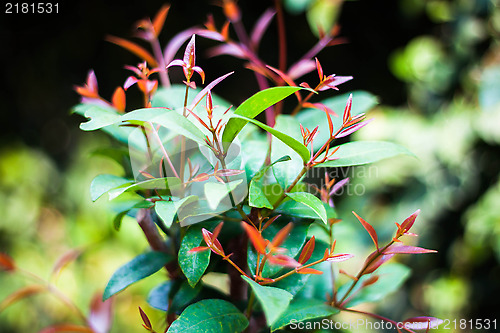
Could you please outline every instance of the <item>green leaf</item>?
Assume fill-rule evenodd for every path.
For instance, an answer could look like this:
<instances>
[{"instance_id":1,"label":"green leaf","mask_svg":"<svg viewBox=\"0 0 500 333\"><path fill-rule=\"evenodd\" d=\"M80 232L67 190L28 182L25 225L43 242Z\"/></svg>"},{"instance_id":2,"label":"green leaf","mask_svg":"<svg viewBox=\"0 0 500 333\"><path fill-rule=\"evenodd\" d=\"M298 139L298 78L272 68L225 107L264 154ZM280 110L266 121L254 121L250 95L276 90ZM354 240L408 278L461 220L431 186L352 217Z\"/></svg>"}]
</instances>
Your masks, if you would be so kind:
<instances>
[{"instance_id":1,"label":"green leaf","mask_svg":"<svg viewBox=\"0 0 500 333\"><path fill-rule=\"evenodd\" d=\"M207 299L188 306L176 320L172 324L167 332L170 333L197 333L201 332L208 333L229 333L242 332L248 325L248 321L244 315L233 305L226 301L218 299Z\"/></svg>"},{"instance_id":2,"label":"green leaf","mask_svg":"<svg viewBox=\"0 0 500 333\"><path fill-rule=\"evenodd\" d=\"M338 151L332 156L338 158L338 159L330 161L317 165L319 167L340 167L360 165L371 163L398 155L403 154L412 156L416 156L404 147L396 143L381 141L357 141L355 142L351 142L341 145Z\"/></svg>"},{"instance_id":3,"label":"green leaf","mask_svg":"<svg viewBox=\"0 0 500 333\"><path fill-rule=\"evenodd\" d=\"M237 115L234 115L232 119L236 118L243 119L256 125L270 133L296 152L298 153L304 163L308 162L311 156L309 151L305 145L287 134L281 132L254 119L249 118Z\"/></svg>"},{"instance_id":4,"label":"green leaf","mask_svg":"<svg viewBox=\"0 0 500 333\"><path fill-rule=\"evenodd\" d=\"M294 296L285 290L273 287L263 286L260 285L256 282L247 277L242 275L242 278L247 281L255 294L256 297L259 301L265 313L266 319L268 326L271 326L280 316L287 308L290 302L293 297Z\"/></svg>"},{"instance_id":5,"label":"green leaf","mask_svg":"<svg viewBox=\"0 0 500 333\"><path fill-rule=\"evenodd\" d=\"M327 215L326 210L321 200L312 194L307 192L293 192L291 193L287 193L286 195L295 201L303 204L307 206L313 210L320 218L327 225Z\"/></svg>"},{"instance_id":6,"label":"green leaf","mask_svg":"<svg viewBox=\"0 0 500 333\"><path fill-rule=\"evenodd\" d=\"M326 115L324 111L317 109L304 109L297 114L296 119L306 128L312 130L317 126L319 126L314 142L314 147L319 147L327 141L329 137L329 127ZM352 109L351 112L352 116L367 112L376 105L378 104L376 96L364 91L352 91L353 97ZM340 116L332 118L335 131L340 128L342 124L342 118L344 109L350 93L348 93L318 101L334 111Z\"/></svg>"},{"instance_id":7,"label":"green leaf","mask_svg":"<svg viewBox=\"0 0 500 333\"><path fill-rule=\"evenodd\" d=\"M263 182L264 180L264 176L268 169L277 163L292 160L288 155L277 160L271 164L261 169L252 179L249 186L249 206L253 207L273 209L273 207L264 193L262 189Z\"/></svg>"},{"instance_id":8,"label":"green leaf","mask_svg":"<svg viewBox=\"0 0 500 333\"><path fill-rule=\"evenodd\" d=\"M181 199L177 201L157 201L155 204L155 212L160 218L163 222L163 226L168 229L170 227L174 220L178 210L182 208L185 205L187 205L197 200L199 197L192 195Z\"/></svg>"},{"instance_id":9,"label":"green leaf","mask_svg":"<svg viewBox=\"0 0 500 333\"><path fill-rule=\"evenodd\" d=\"M314 299L297 299L292 301L289 306L286 310L277 320L271 327L271 333L281 328L290 324L323 317L327 317L338 313L339 310L324 303L325 302L320 300Z\"/></svg>"},{"instance_id":10,"label":"green leaf","mask_svg":"<svg viewBox=\"0 0 500 333\"><path fill-rule=\"evenodd\" d=\"M201 228L198 224L193 226L189 227L181 243L178 257L179 265L191 286L194 287L203 275L209 264L211 250L191 253L187 252L195 247L200 246L203 240Z\"/></svg>"},{"instance_id":11,"label":"green leaf","mask_svg":"<svg viewBox=\"0 0 500 333\"><path fill-rule=\"evenodd\" d=\"M92 201L95 201L104 194L111 190L124 185L134 183L125 178L113 175L104 174L98 176L94 178L90 186L90 193Z\"/></svg>"},{"instance_id":12,"label":"green leaf","mask_svg":"<svg viewBox=\"0 0 500 333\"><path fill-rule=\"evenodd\" d=\"M188 138L206 147L206 144L204 140L205 136L202 131L187 118L173 110L169 110L165 108L143 108L128 113L120 117L119 122L127 121L134 124L142 125L148 122L151 122L162 126Z\"/></svg>"},{"instance_id":13,"label":"green leaf","mask_svg":"<svg viewBox=\"0 0 500 333\"><path fill-rule=\"evenodd\" d=\"M241 179L233 181L224 184L216 182L207 182L204 186L205 197L206 197L208 204L211 209L216 209L220 202L231 192L235 190L237 186L241 184L244 181Z\"/></svg>"},{"instance_id":14,"label":"green leaf","mask_svg":"<svg viewBox=\"0 0 500 333\"><path fill-rule=\"evenodd\" d=\"M113 124L120 118L120 114L113 108L94 104L81 104L75 107L74 112L83 115L89 119L89 121L80 124L80 129L86 131L90 131L102 128Z\"/></svg>"},{"instance_id":15,"label":"green leaf","mask_svg":"<svg viewBox=\"0 0 500 333\"><path fill-rule=\"evenodd\" d=\"M140 255L121 267L113 274L106 287L103 294L103 300L105 300L134 283L151 275L161 269L165 264L171 260L171 257L164 253L158 252L149 252Z\"/></svg>"},{"instance_id":16,"label":"green leaf","mask_svg":"<svg viewBox=\"0 0 500 333\"><path fill-rule=\"evenodd\" d=\"M275 211L279 213L285 214L298 217L303 218L317 219L318 215L312 208L301 203L294 201L286 201L279 206ZM324 207L327 215L327 219L334 218L337 216L334 209L327 204L322 202L322 204Z\"/></svg>"},{"instance_id":17,"label":"green leaf","mask_svg":"<svg viewBox=\"0 0 500 333\"><path fill-rule=\"evenodd\" d=\"M410 275L410 269L403 264L395 263L386 263L376 270L374 273L362 276L356 287L352 292L357 294L348 302L348 308L366 302L377 302L384 298L388 295L399 289L399 288L406 280ZM375 275L380 277L375 283L360 290L359 289L363 282ZM339 288L338 297L343 297L350 285L350 283L348 283Z\"/></svg>"},{"instance_id":18,"label":"green leaf","mask_svg":"<svg viewBox=\"0 0 500 333\"><path fill-rule=\"evenodd\" d=\"M149 305L156 309L164 311L168 311L169 307L169 295L172 289L174 284L174 280L169 280L162 283L157 286L151 290L148 296L147 301Z\"/></svg>"},{"instance_id":19,"label":"green leaf","mask_svg":"<svg viewBox=\"0 0 500 333\"><path fill-rule=\"evenodd\" d=\"M111 200L117 197L126 192L139 190L154 189L170 189L180 185L179 179L174 177L167 177L163 178L158 178L152 179L130 184L132 185L124 184L129 186L120 186L116 188L109 190L109 199Z\"/></svg>"},{"instance_id":20,"label":"green leaf","mask_svg":"<svg viewBox=\"0 0 500 333\"><path fill-rule=\"evenodd\" d=\"M244 117L242 118L230 118L223 131L222 140L223 141L225 150L236 137L241 130L246 124L248 120L244 118L254 118L263 111L292 94L301 89L300 87L274 87L260 91L255 94L246 100L235 110L234 115L239 115Z\"/></svg>"},{"instance_id":21,"label":"green leaf","mask_svg":"<svg viewBox=\"0 0 500 333\"><path fill-rule=\"evenodd\" d=\"M200 292L202 288L202 284L199 284L193 287L188 283L185 280L181 285L179 289L175 291L175 293L172 299L170 312L175 312L183 310L187 306L191 303Z\"/></svg>"}]
</instances>

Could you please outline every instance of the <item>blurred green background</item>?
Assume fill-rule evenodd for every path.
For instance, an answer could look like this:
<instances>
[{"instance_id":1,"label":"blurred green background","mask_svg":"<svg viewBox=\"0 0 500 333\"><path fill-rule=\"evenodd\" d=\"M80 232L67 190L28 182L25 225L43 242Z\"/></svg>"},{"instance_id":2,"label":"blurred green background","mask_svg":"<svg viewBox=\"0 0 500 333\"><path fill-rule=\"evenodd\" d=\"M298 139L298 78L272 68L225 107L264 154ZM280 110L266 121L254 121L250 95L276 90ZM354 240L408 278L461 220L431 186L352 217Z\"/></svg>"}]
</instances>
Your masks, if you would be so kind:
<instances>
[{"instance_id":1,"label":"blurred green background","mask_svg":"<svg viewBox=\"0 0 500 333\"><path fill-rule=\"evenodd\" d=\"M362 189L362 193L347 192L336 200L338 212L345 221L338 225L339 244L346 250L358 244L354 251L360 259L369 252L370 240L350 212L354 210L375 226L381 236L389 239L397 223L419 208L423 211L414 226L421 246L438 250L436 255L402 257L398 259L412 268L412 275L403 288L379 304L364 307L396 320L419 315L430 315L445 319L497 319L500 308L500 181L500 3L493 0L400 0L377 1L288 0L286 16L290 63L305 52L317 41L309 29L311 22L332 23L334 17L348 43L329 48L318 55L326 72L354 76L354 80L341 86L341 92L362 89L377 95L380 103L370 114L376 120L359 132L354 139L380 139L397 142L409 148L418 158L395 158L370 166L340 171L352 177L349 189ZM83 119L68 112L79 100L72 86L84 82L88 69L95 69L102 97L107 96L129 75L122 65L138 63L138 58L103 40L107 34L129 38L133 23L142 18L153 16L164 2L160 1L108 1L61 1L58 14L0 14L1 64L0 113L2 117L0 136L0 252L8 253L19 266L44 278L48 278L54 264L63 253L78 247L84 252L52 281L86 313L93 294L102 290L114 270L147 248L147 243L133 219L125 219L120 232L113 231L113 208L104 198L92 204L88 190L90 182L98 174L123 172L118 164L95 153L96 149L114 145L103 133L82 133L77 126ZM41 294L21 300L0 313L0 332L35 332L51 324L62 322L78 322L78 317L50 294ZM150 289L165 277L160 272L117 295L113 332L143 332L136 307L141 305L159 324L162 314L148 307L145 297ZM227 85L217 93L237 105L257 89L250 71L241 68L241 62L227 57L213 59L203 58L203 51L214 43L199 38L197 47L199 64L207 71L207 81L238 67L239 85ZM220 8L207 1L174 1L160 40L163 45L179 31L204 22L208 13L213 13L219 27L224 20ZM33 281L20 275L0 272L0 300ZM277 63L275 25L271 24L269 34L264 38L260 53L271 65ZM240 1L244 22L249 28L269 4ZM140 97L131 90L127 102L132 108ZM442 332L472 332L458 328Z\"/></svg>"}]
</instances>

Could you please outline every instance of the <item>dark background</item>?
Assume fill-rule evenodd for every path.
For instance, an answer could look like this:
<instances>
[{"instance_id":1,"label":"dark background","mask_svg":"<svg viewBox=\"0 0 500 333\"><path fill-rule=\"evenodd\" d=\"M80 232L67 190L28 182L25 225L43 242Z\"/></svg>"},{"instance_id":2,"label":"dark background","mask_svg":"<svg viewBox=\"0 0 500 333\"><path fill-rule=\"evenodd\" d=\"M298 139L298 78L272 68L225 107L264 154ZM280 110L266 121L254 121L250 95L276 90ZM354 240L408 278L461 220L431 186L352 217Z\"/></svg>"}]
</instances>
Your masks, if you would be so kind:
<instances>
[{"instance_id":1,"label":"dark background","mask_svg":"<svg viewBox=\"0 0 500 333\"><path fill-rule=\"evenodd\" d=\"M64 166L79 135L78 125L81 120L78 116L69 116L69 109L79 101L72 87L83 83L90 68L95 70L102 96L110 96L118 83L124 81L128 74L123 68L124 64L134 65L139 61L135 56L104 40L107 34L128 38L132 35L132 23L144 17L152 17L164 1L60 1L58 14L6 14L3 7L0 22L2 76L0 95L1 102L0 106L3 128L0 134L1 142L5 144L20 140L28 145L41 148L57 160L59 165ZM388 70L387 59L393 50L404 45L415 35L433 31L425 15L411 18L400 15L398 1L384 1L383 11L375 1L345 2L340 18L341 36L347 38L348 43L327 49L319 55L326 72L354 76L354 80L344 86L345 90L364 89L376 94L384 104L399 105L406 101L405 85L396 79ZM224 21L221 8L208 1L173 1L160 41L163 45L178 32L191 26L202 24L206 19L206 13L213 13L217 24L221 26ZM316 42L303 15L286 15L289 35L289 63L309 49ZM240 1L244 22L248 28L271 3ZM225 88L230 89L235 102L248 96L245 82L254 85L251 72L241 69L238 73L238 86ZM199 55L200 63L209 62L216 73L207 73L208 77L230 70L235 61L226 56L208 60ZM275 54L276 40L274 35L275 27L271 26L261 48L262 58L276 64L276 60L266 54L266 49L271 49L270 56ZM213 44L200 38L198 42L198 50Z\"/></svg>"}]
</instances>

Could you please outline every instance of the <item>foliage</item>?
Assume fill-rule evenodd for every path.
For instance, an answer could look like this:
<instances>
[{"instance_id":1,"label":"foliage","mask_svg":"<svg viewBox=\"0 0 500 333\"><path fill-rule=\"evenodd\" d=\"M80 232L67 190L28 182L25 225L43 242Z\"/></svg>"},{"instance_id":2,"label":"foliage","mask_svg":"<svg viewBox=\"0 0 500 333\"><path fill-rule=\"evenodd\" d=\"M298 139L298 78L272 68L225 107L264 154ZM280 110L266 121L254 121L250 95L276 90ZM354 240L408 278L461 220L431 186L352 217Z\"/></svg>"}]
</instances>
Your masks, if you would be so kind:
<instances>
[{"instance_id":1,"label":"foliage","mask_svg":"<svg viewBox=\"0 0 500 333\"><path fill-rule=\"evenodd\" d=\"M83 98L73 111L89 119L79 127L85 131L101 130L128 148L128 155L122 163L124 177L107 173L97 176L89 187L93 202L104 196L124 202L114 221L115 229L120 228L122 218L127 215L135 218L152 251L137 255L112 275L100 299L93 301L89 317L79 313L83 326L66 324L50 326L47 331L69 331L107 332L111 326L112 301L118 292L164 268L168 278L151 291L149 301L152 306L166 312L164 325L156 329L145 311L139 308L139 313L146 331L183 332L255 332L267 328L273 331L289 325L291 318L302 321L327 317L343 311L366 315L396 324L394 320L351 308L360 303L379 301L399 287L407 278L410 269L400 264L386 264L394 255L433 253L437 251L403 244L418 216L418 210L396 226L393 236L384 241L369 222L352 212L374 243L374 249L354 275L339 267L354 254L337 252L334 230L339 221L332 197L347 181L328 177L316 177L321 186L309 184L313 171L321 167L348 167L371 163L401 154L412 155L405 147L390 142L380 141L345 142L348 137L368 124L365 113L373 106L375 98L366 92L359 92L361 106L357 106L357 93L325 99L316 97L327 90L339 90L338 86L353 78L349 76L326 75L316 55L325 47L336 44L336 27L321 18L325 10L332 15L338 8L328 7L326 2L317 1L309 7L308 15L320 18L322 23L316 30L319 40L314 48L291 66L286 66L286 45L280 40L278 68L266 65L257 52L260 41L274 15L278 16L278 29L284 33L281 4L263 14L250 35L246 34L236 2L225 1L223 6L228 22L218 31L211 16L203 28L193 28L177 34L162 52L158 39L170 7L164 5L153 19L144 19L137 23L137 36L151 45L152 53L137 44L118 37L109 37L108 40L132 52L144 61L134 67L126 66L133 73L114 93L109 101L100 96L95 72L90 71L85 85L74 88ZM244 60L246 67L254 71L260 90L232 109L222 97L217 96L218 85L236 81L237 73L227 73L205 85L205 70L196 64L196 40L201 36L221 43L210 51L212 55L231 55ZM203 280L209 273L222 273L229 278L229 292L224 295ZM43 280L39 284L19 290L0 305L7 308L14 300L45 290ZM127 111L127 93L137 87L143 98L142 108ZM0 264L3 270L14 273L20 270L10 257L2 254ZM183 85L170 83L169 73L176 70L175 66L181 67L184 77ZM316 84L294 82L315 69L319 79ZM308 232L317 227L328 236L320 241ZM313 297L308 297L304 286L308 282L325 293L312 290ZM295 107L288 109L284 100L293 94L296 100ZM331 268L331 281L324 283L324 266ZM174 59L178 49L187 41L182 59ZM429 328L439 319L423 317ZM231 25L238 38L232 39L228 33ZM414 332L409 327L397 331ZM199 78L204 89L197 88ZM252 147L265 147L256 152ZM57 289L45 288L57 294Z\"/></svg>"}]
</instances>

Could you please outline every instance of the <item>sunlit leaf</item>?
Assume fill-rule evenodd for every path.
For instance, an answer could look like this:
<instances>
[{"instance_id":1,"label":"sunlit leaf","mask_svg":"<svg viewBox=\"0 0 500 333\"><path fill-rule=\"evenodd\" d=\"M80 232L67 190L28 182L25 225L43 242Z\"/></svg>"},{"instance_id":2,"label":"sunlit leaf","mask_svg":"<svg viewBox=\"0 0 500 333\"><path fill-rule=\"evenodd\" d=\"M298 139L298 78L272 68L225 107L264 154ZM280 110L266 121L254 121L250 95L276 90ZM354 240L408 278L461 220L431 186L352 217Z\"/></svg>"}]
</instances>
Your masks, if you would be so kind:
<instances>
[{"instance_id":1,"label":"sunlit leaf","mask_svg":"<svg viewBox=\"0 0 500 333\"><path fill-rule=\"evenodd\" d=\"M248 118L253 118L269 107L273 105L299 90L301 87L275 87L260 91L246 100L235 110L234 115L239 115ZM248 121L248 119L242 118L231 118L228 122L223 133L222 140L226 149L245 125Z\"/></svg>"},{"instance_id":2,"label":"sunlit leaf","mask_svg":"<svg viewBox=\"0 0 500 333\"><path fill-rule=\"evenodd\" d=\"M311 208L324 223L327 224L327 214L322 202L317 197L310 193L306 192L293 192L285 194L290 198L295 201L303 204Z\"/></svg>"},{"instance_id":3,"label":"sunlit leaf","mask_svg":"<svg viewBox=\"0 0 500 333\"><path fill-rule=\"evenodd\" d=\"M180 209L184 206L196 201L199 197L192 195L189 196L176 201L157 201L155 204L155 210L157 214L163 222L163 227L169 228L173 222L178 211Z\"/></svg>"},{"instance_id":4,"label":"sunlit leaf","mask_svg":"<svg viewBox=\"0 0 500 333\"><path fill-rule=\"evenodd\" d=\"M128 185L134 183L125 178L113 175L105 174L103 175L99 175L95 177L90 186L90 194L92 201L96 201L100 197L111 190L121 186Z\"/></svg>"},{"instance_id":5,"label":"sunlit leaf","mask_svg":"<svg viewBox=\"0 0 500 333\"><path fill-rule=\"evenodd\" d=\"M238 119L245 120L246 122L250 122L258 126L271 134L298 153L301 158L303 162L308 162L311 156L309 151L306 146L289 135L279 131L256 120L238 115L233 115L232 119Z\"/></svg>"},{"instance_id":6,"label":"sunlit leaf","mask_svg":"<svg viewBox=\"0 0 500 333\"><path fill-rule=\"evenodd\" d=\"M264 183L264 176L268 169L277 163L282 162L289 161L291 158L287 155L277 160L271 164L264 167L256 174L252 179L249 186L249 206L253 207L273 209L272 205L267 198L267 197L262 189L263 181Z\"/></svg>"},{"instance_id":7,"label":"sunlit leaf","mask_svg":"<svg viewBox=\"0 0 500 333\"><path fill-rule=\"evenodd\" d=\"M126 184L112 189L108 191L110 201L111 200L117 197L126 192L141 190L156 189L173 189L180 185L179 179L174 177L166 177L164 178L159 178L151 179L135 183L129 184L131 185Z\"/></svg>"},{"instance_id":8,"label":"sunlit leaf","mask_svg":"<svg viewBox=\"0 0 500 333\"><path fill-rule=\"evenodd\" d=\"M147 252L136 257L126 264L122 266L113 274L104 291L103 300L105 300L132 284L149 276L161 269L165 264L171 260L171 257L164 253L158 252Z\"/></svg>"},{"instance_id":9,"label":"sunlit leaf","mask_svg":"<svg viewBox=\"0 0 500 333\"><path fill-rule=\"evenodd\" d=\"M201 332L208 333L229 333L242 332L248 325L248 321L244 315L233 305L226 301L218 299L207 299L188 306L176 320L172 324L166 333L197 333Z\"/></svg>"},{"instance_id":10,"label":"sunlit leaf","mask_svg":"<svg viewBox=\"0 0 500 333\"><path fill-rule=\"evenodd\" d=\"M256 282L244 276L241 277L248 282L250 286L255 294L257 299L261 305L264 311L266 318L267 324L270 326L282 315L287 308L290 302L293 297L290 293L284 290L275 287L261 286Z\"/></svg>"}]
</instances>

